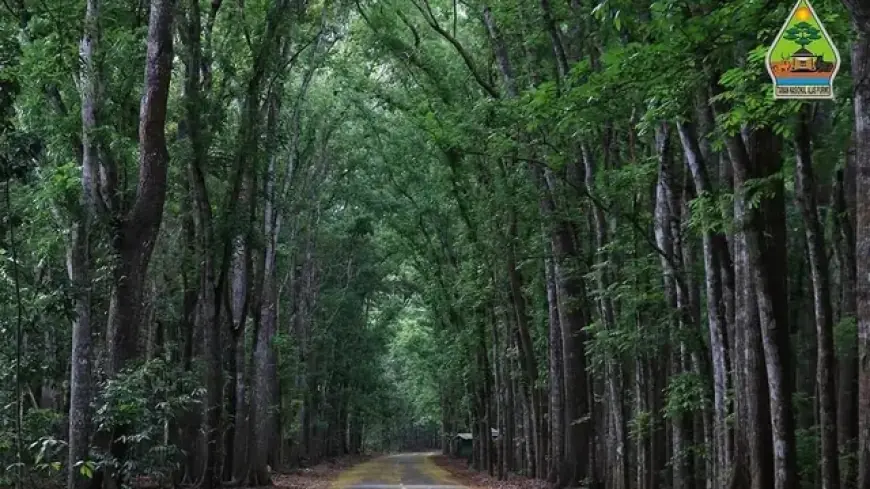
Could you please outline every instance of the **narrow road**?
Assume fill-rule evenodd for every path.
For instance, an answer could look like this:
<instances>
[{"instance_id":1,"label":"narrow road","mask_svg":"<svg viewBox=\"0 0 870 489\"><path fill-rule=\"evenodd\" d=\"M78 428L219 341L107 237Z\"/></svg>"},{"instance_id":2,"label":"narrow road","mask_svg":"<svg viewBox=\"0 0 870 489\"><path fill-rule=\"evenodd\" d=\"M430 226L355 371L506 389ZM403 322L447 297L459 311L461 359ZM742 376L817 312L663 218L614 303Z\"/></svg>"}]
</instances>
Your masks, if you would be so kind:
<instances>
[{"instance_id":1,"label":"narrow road","mask_svg":"<svg viewBox=\"0 0 870 489\"><path fill-rule=\"evenodd\" d=\"M462 485L452 479L451 474L434 463L432 457L436 453L409 453L385 456L374 459L356 466L343 472L332 484L332 489L463 489Z\"/></svg>"}]
</instances>

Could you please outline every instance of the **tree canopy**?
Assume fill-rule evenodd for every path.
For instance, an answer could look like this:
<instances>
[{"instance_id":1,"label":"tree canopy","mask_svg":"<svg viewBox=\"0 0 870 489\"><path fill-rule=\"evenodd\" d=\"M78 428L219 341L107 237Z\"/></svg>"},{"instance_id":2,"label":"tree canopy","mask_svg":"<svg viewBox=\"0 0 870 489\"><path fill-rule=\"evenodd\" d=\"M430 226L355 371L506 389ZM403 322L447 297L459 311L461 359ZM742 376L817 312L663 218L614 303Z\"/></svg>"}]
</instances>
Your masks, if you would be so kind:
<instances>
[{"instance_id":1,"label":"tree canopy","mask_svg":"<svg viewBox=\"0 0 870 489\"><path fill-rule=\"evenodd\" d=\"M439 448L449 454L456 433L473 433L472 466L503 479L513 472L547 480L555 488L657 489L868 488L870 474L870 273L870 1L817 0L813 7L843 59L830 101L775 100L765 58L793 4L744 0L537 0L4 0L0 6L0 295L0 381L0 485L66 484L69 489L121 487L146 477L162 485L269 484L272 472L351 453ZM820 30L803 21L784 31L793 52L822 39Z\"/></svg>"}]
</instances>

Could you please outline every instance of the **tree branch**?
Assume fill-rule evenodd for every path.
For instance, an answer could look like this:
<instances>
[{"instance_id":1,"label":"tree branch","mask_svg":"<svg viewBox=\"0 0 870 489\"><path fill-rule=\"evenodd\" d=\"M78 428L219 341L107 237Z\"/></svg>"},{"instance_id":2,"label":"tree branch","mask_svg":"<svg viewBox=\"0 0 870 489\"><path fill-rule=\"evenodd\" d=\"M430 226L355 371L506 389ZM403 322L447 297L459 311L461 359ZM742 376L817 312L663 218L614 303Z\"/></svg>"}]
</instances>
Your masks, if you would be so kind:
<instances>
[{"instance_id":1,"label":"tree branch","mask_svg":"<svg viewBox=\"0 0 870 489\"><path fill-rule=\"evenodd\" d=\"M478 71L471 56L457 39L444 29L440 25L436 20L427 2L424 1L426 6L425 9L415 0L411 0L413 5L419 10L429 25L439 34L452 45L463 60L475 80L491 97L496 99L500 98L499 94L495 88L487 82L483 78Z\"/></svg>"}]
</instances>

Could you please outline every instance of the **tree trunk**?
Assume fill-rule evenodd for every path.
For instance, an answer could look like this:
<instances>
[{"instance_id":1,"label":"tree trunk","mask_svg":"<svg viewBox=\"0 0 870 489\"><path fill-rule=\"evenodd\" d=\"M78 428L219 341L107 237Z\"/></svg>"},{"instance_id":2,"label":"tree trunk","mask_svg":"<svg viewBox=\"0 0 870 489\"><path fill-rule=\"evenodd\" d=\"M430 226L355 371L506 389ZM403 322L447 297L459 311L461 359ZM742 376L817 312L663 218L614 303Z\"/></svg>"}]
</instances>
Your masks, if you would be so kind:
<instances>
[{"instance_id":1,"label":"tree trunk","mask_svg":"<svg viewBox=\"0 0 870 489\"><path fill-rule=\"evenodd\" d=\"M659 175L656 194L655 231L657 244L663 254L660 259L663 271L663 288L668 305L679 313L677 318L671 321L670 327L671 349L669 361L671 376L680 376L684 372L683 345L680 332L685 328L685 319L690 312L687 295L688 291L676 284L677 277L675 267L682 265L682 239L680 235L680 222L681 202L675 169L672 167L671 130L666 123L659 123L655 129L656 154L659 160ZM687 460L685 453L690 432L689 413L673 413L670 426L672 442L671 464L672 468L672 485L674 489L683 489L689 478ZM711 301L716 302L717 298L714 294Z\"/></svg>"},{"instance_id":2,"label":"tree trunk","mask_svg":"<svg viewBox=\"0 0 870 489\"><path fill-rule=\"evenodd\" d=\"M169 156L166 145L165 126L173 55L172 26L175 7L173 0L151 0L147 45L144 94L140 109L139 140L139 175L136 199L128 215L123 219L115 245L120 261L115 273L115 280L110 308L108 340L110 359L109 365L111 374L119 372L129 360L137 355L138 334L141 329L142 298L147 270L162 220L167 188L167 175Z\"/></svg>"},{"instance_id":3,"label":"tree trunk","mask_svg":"<svg viewBox=\"0 0 870 489\"><path fill-rule=\"evenodd\" d=\"M746 405L745 409L746 421L746 443L749 457L749 471L752 489L769 489L773 484L773 449L771 436L770 405L763 355L755 294L756 288L751 278L748 254L746 248L745 232L738 227L734 241L734 250L736 278L736 309L735 327L741 347L737 349L740 361L735 363L742 371L741 376L745 385L745 395L738 396L738 402ZM746 221L747 205L743 196L739 194L735 196L734 217L736 224ZM739 466L735 463L735 469L740 470Z\"/></svg>"},{"instance_id":4,"label":"tree trunk","mask_svg":"<svg viewBox=\"0 0 870 489\"><path fill-rule=\"evenodd\" d=\"M852 15L856 36L852 43L852 76L855 83L853 99L855 115L855 130L854 137L857 186L856 222L857 305L859 400L858 489L870 489L870 259L870 185L870 82L870 0L843 0Z\"/></svg>"},{"instance_id":5,"label":"tree trunk","mask_svg":"<svg viewBox=\"0 0 870 489\"><path fill-rule=\"evenodd\" d=\"M613 436L611 454L613 458L613 465L609 477L615 489L628 489L630 475L628 467L627 438L627 426L624 412L622 366L612 358L607 358L603 361L608 398L606 402ZM604 266L595 273L600 316L605 328L611 331L615 326L615 315L612 301L607 291L609 284L609 275ZM595 241L599 264L607 263L605 247L607 243L607 224L603 211L596 205L592 205L592 213ZM588 192L594 192L595 173L597 169L592 153L585 146L581 148L585 171L585 185ZM609 142L605 141L605 152L609 151Z\"/></svg>"},{"instance_id":6,"label":"tree trunk","mask_svg":"<svg viewBox=\"0 0 870 489\"><path fill-rule=\"evenodd\" d=\"M796 158L795 187L797 201L803 218L810 265L817 341L817 362L816 381L819 409L819 426L821 442L821 489L839 489L839 471L836 423L833 329L833 314L830 292L828 259L825 250L825 241L824 230L819 219L816 195L816 186L812 165L812 145L811 122L813 114L812 106L806 104L801 107L795 142L797 150Z\"/></svg>"},{"instance_id":7,"label":"tree trunk","mask_svg":"<svg viewBox=\"0 0 870 489\"><path fill-rule=\"evenodd\" d=\"M549 327L549 353L548 357L549 369L549 426L551 435L550 440L550 462L547 479L552 484L558 487L560 465L563 463L563 438L564 430L563 423L564 419L563 402L563 381L562 336L557 299L556 283L553 259L549 258L545 260Z\"/></svg>"},{"instance_id":8,"label":"tree trunk","mask_svg":"<svg viewBox=\"0 0 870 489\"><path fill-rule=\"evenodd\" d=\"M277 155L269 155L268 169L265 181L265 191L263 223L265 246L259 271L261 278L259 326L255 353L256 359L254 418L252 434L253 438L251 468L252 484L268 484L270 480L261 478L267 474L266 469L271 443L269 443L278 425L273 407L279 402L277 390L277 356L273 346L274 337L277 333L278 284L277 279L277 242L281 224L281 214L276 204L276 165ZM270 99L267 133L274 132L277 123L280 107L277 98Z\"/></svg>"},{"instance_id":9,"label":"tree trunk","mask_svg":"<svg viewBox=\"0 0 870 489\"><path fill-rule=\"evenodd\" d=\"M797 475L794 424L792 409L793 380L791 370L787 296L786 291L784 191L782 181L773 184L773 196L763 201L759 209L747 210L746 235L746 248L756 293L770 398L771 421L774 450L774 489L786 489L797 487ZM769 129L757 129L751 133L748 152L739 136L728 137L727 144L735 175L735 187L744 195L746 182L751 178L770 176L781 169L780 143Z\"/></svg>"},{"instance_id":10,"label":"tree trunk","mask_svg":"<svg viewBox=\"0 0 870 489\"><path fill-rule=\"evenodd\" d=\"M222 357L220 312L221 303L217 286L217 270L214 255L215 236L212 209L206 185L206 171L208 147L206 132L201 115L202 105L205 100L201 81L202 58L199 2L192 0L187 3L188 11L185 37L185 60L184 109L191 147L192 157L188 162L187 171L191 184L191 197L194 203L194 230L198 260L199 296L197 303L196 329L200 331L206 368L204 382L206 389L202 415L205 449L205 455L201 483L207 489L220 484L221 476L217 471L220 436L219 425L223 403Z\"/></svg>"},{"instance_id":11,"label":"tree trunk","mask_svg":"<svg viewBox=\"0 0 870 489\"><path fill-rule=\"evenodd\" d=\"M503 470L506 475L514 471L515 467L516 453L515 435L516 431L516 404L513 374L513 362L509 360L511 357L509 353L512 348L511 334L512 326L509 314L506 313L504 319L505 328L502 370L502 377L505 388L505 394L504 433L502 442L504 451L503 464L504 468Z\"/></svg>"},{"instance_id":12,"label":"tree trunk","mask_svg":"<svg viewBox=\"0 0 870 489\"><path fill-rule=\"evenodd\" d=\"M234 360L236 377L234 386L235 392L234 425L234 446L230 447L233 451L232 462L232 479L238 481L244 480L248 464L248 451L251 427L249 423L250 411L250 404L248 398L248 388L249 372L246 360L247 354L245 329L243 325L241 330L237 331L236 336L232 339L236 343L234 349L235 356Z\"/></svg>"},{"instance_id":13,"label":"tree trunk","mask_svg":"<svg viewBox=\"0 0 870 489\"><path fill-rule=\"evenodd\" d=\"M550 480L558 487L573 487L585 480L588 474L588 458L582 455L589 438L588 401L584 394L587 386L585 352L585 319L583 312L584 285L579 271L574 270L579 264L570 223L557 215L559 211L556 204L556 198L559 194L556 179L549 169L542 171L536 168L534 172L537 178L541 199L542 216L548 221L551 249L554 257L552 268L555 304L551 304L551 311L557 314L551 318L551 341L555 347L550 350L551 361L555 364L550 380L551 395L558 396L551 405L551 421L553 441Z\"/></svg>"},{"instance_id":14,"label":"tree trunk","mask_svg":"<svg viewBox=\"0 0 870 489\"><path fill-rule=\"evenodd\" d=\"M835 235L835 249L840 270L840 321L854 320L856 312L856 284L855 235L853 225L855 214L855 200L854 184L849 185L851 191L847 191L845 173L853 173L854 163L847 150L846 169L837 171L833 194L835 221L838 231ZM843 458L841 484L846 489L855 489L857 481L857 462L855 458L857 446L858 426L858 391L857 387L858 369L857 345L850 342L842 346L837 363L838 376L837 389L837 432L840 454ZM849 182L854 182L854 175L850 175Z\"/></svg>"},{"instance_id":15,"label":"tree trunk","mask_svg":"<svg viewBox=\"0 0 870 489\"><path fill-rule=\"evenodd\" d=\"M96 211L96 196L91 192L95 188L98 148L95 134L99 101L98 84L98 68L95 58L99 36L99 0L88 0L85 17L85 29L80 48L83 69L81 74L82 88L82 176L78 215L72 226L68 251L67 266L69 278L75 289L75 299L74 303L76 318L73 323L70 377L68 468L67 489L83 489L90 481L80 473L80 464L87 461L91 430L90 416L91 388L91 330L90 251L89 235L91 231L92 214Z\"/></svg>"},{"instance_id":16,"label":"tree trunk","mask_svg":"<svg viewBox=\"0 0 870 489\"><path fill-rule=\"evenodd\" d=\"M727 319L724 305L722 272L723 266L730 269L731 259L725 237L708 229L702 234L707 302L707 313L710 335L710 346L713 370L714 403L713 448L715 455L715 470L720 474L717 480L721 482L730 471L732 454L729 448L727 418L729 413L727 403L729 361L727 346ZM699 196L714 197L705 160L696 136L694 126L690 123L678 123L677 127L684 152L686 162L691 174L695 189Z\"/></svg>"},{"instance_id":17,"label":"tree trunk","mask_svg":"<svg viewBox=\"0 0 870 489\"><path fill-rule=\"evenodd\" d=\"M701 486L696 483L697 476L702 473L703 465L702 459L693 448L705 445L703 422L704 409L699 412L684 412L681 426L684 439L678 444L674 434L673 451L678 463L673 472L673 489L694 489ZM692 189L691 177L687 172L683 178L682 198L680 200L680 222L675 222L671 232L675 237L675 246L681 246L682 270L696 270L697 252L694 241L680 235L681 231L680 225L690 217L690 203L694 197ZM680 325L681 332L700 338L700 334L697 328L701 325L701 289L693 274L686 273L686 292L684 298L682 292L678 296L678 308L686 311L681 317L686 316L685 323ZM685 340L680 341L680 354L677 359L680 363L680 371L689 372L703 379L701 355L702 349Z\"/></svg>"},{"instance_id":18,"label":"tree trunk","mask_svg":"<svg viewBox=\"0 0 870 489\"><path fill-rule=\"evenodd\" d=\"M264 284L264 294L262 304L262 314L257 334L254 353L255 365L251 415L252 423L251 455L249 460L250 468L248 483L252 485L271 485L271 478L267 468L271 437L276 427L273 407L276 401L276 394L273 390L273 384L272 380L277 374L276 356L272 343L276 330L274 310L276 298L270 295L274 289L270 284Z\"/></svg>"},{"instance_id":19,"label":"tree trunk","mask_svg":"<svg viewBox=\"0 0 870 489\"><path fill-rule=\"evenodd\" d=\"M81 475L80 463L87 461L91 429L90 405L92 392L91 367L91 301L89 273L90 263L90 252L89 239L91 210L87 203L88 197L83 197L79 211L80 216L73 225L68 261L69 278L75 289L75 308L76 318L73 324L70 380L69 425L68 489L80 489L86 487L89 482L87 478ZM82 188L83 196L88 194L87 188Z\"/></svg>"},{"instance_id":20,"label":"tree trunk","mask_svg":"<svg viewBox=\"0 0 870 489\"><path fill-rule=\"evenodd\" d=\"M538 445L539 409L540 404L537 400L537 365L534 354L529 328L529 320L526 310L525 298L523 293L522 278L519 272L512 249L508 252L507 271L510 282L513 308L516 319L516 327L515 334L519 352L520 365L523 373L521 384L527 417L524 424L528 432L527 443L527 450L529 458L530 474L536 474L536 455L540 449ZM510 236L516 236L516 221L512 218Z\"/></svg>"},{"instance_id":21,"label":"tree trunk","mask_svg":"<svg viewBox=\"0 0 870 489\"><path fill-rule=\"evenodd\" d=\"M515 253L511 246L507 263L507 268L514 310L517 317L517 331L520 354L521 366L525 374L523 383L530 422L529 431L531 438L529 442L531 473L536 476L543 476L542 441L540 409L542 404L537 386L537 369L529 329L529 319L526 311L525 298L522 291L522 276L517 268ZM517 93L513 70L506 46L501 36L489 6L483 5L484 21L489 35L507 93L511 97L515 97ZM510 225L510 238L516 235L516 217L512 215Z\"/></svg>"},{"instance_id":22,"label":"tree trunk","mask_svg":"<svg viewBox=\"0 0 870 489\"><path fill-rule=\"evenodd\" d=\"M496 426L498 433L495 449L495 463L498 480L504 480L506 475L505 460L506 447L504 442L506 431L506 400L504 370L504 361L500 344L502 335L500 333L502 323L495 311L495 303L490 310L492 321L492 350L494 381L494 399L496 403ZM442 411L442 418L447 414Z\"/></svg>"},{"instance_id":23,"label":"tree trunk","mask_svg":"<svg viewBox=\"0 0 870 489\"><path fill-rule=\"evenodd\" d=\"M568 222L560 220L551 234L555 258L554 271L556 279L557 291L562 338L562 363L564 371L564 385L563 389L564 405L563 426L565 427L564 462L560 471L560 482L567 487L573 487L583 483L589 477L589 459L585 453L590 440L591 424L590 401L585 394L588 384L586 354L586 346L587 335L585 328L587 319L584 313L585 284L583 283L581 271L574 269L580 266L581 261L573 239L573 233ZM554 195L558 195L555 179L547 171L545 175L550 192Z\"/></svg>"},{"instance_id":24,"label":"tree trunk","mask_svg":"<svg viewBox=\"0 0 870 489\"><path fill-rule=\"evenodd\" d=\"M139 174L135 200L127 214L117 215L117 174L109 161L104 160L100 170L100 189L91 192L103 194L97 205L112 224L112 245L114 253L113 276L106 340L108 356L107 375L116 376L130 361L138 357L139 335L143 328L143 304L148 266L155 246L163 216L163 208L166 197L169 156L166 144L165 126L173 57L172 28L175 6L173 0L151 0L147 39L143 96L140 104L139 125ZM123 464L127 456L127 448L122 436L129 427L119 426L111 436L111 453ZM114 474L111 479L103 479L109 487L119 486L121 474ZM102 474L94 478L94 483L100 483Z\"/></svg>"}]
</instances>

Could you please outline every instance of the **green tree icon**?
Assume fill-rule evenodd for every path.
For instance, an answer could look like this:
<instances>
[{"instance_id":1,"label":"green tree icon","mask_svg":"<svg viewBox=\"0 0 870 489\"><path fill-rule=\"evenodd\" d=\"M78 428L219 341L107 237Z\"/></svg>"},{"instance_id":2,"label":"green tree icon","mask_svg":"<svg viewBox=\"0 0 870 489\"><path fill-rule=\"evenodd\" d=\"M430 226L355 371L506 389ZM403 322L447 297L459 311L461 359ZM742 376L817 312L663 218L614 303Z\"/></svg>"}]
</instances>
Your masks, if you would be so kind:
<instances>
[{"instance_id":1,"label":"green tree icon","mask_svg":"<svg viewBox=\"0 0 870 489\"><path fill-rule=\"evenodd\" d=\"M813 42L822 38L821 31L817 29L807 22L800 22L785 31L783 38L794 42L804 48Z\"/></svg>"}]
</instances>

